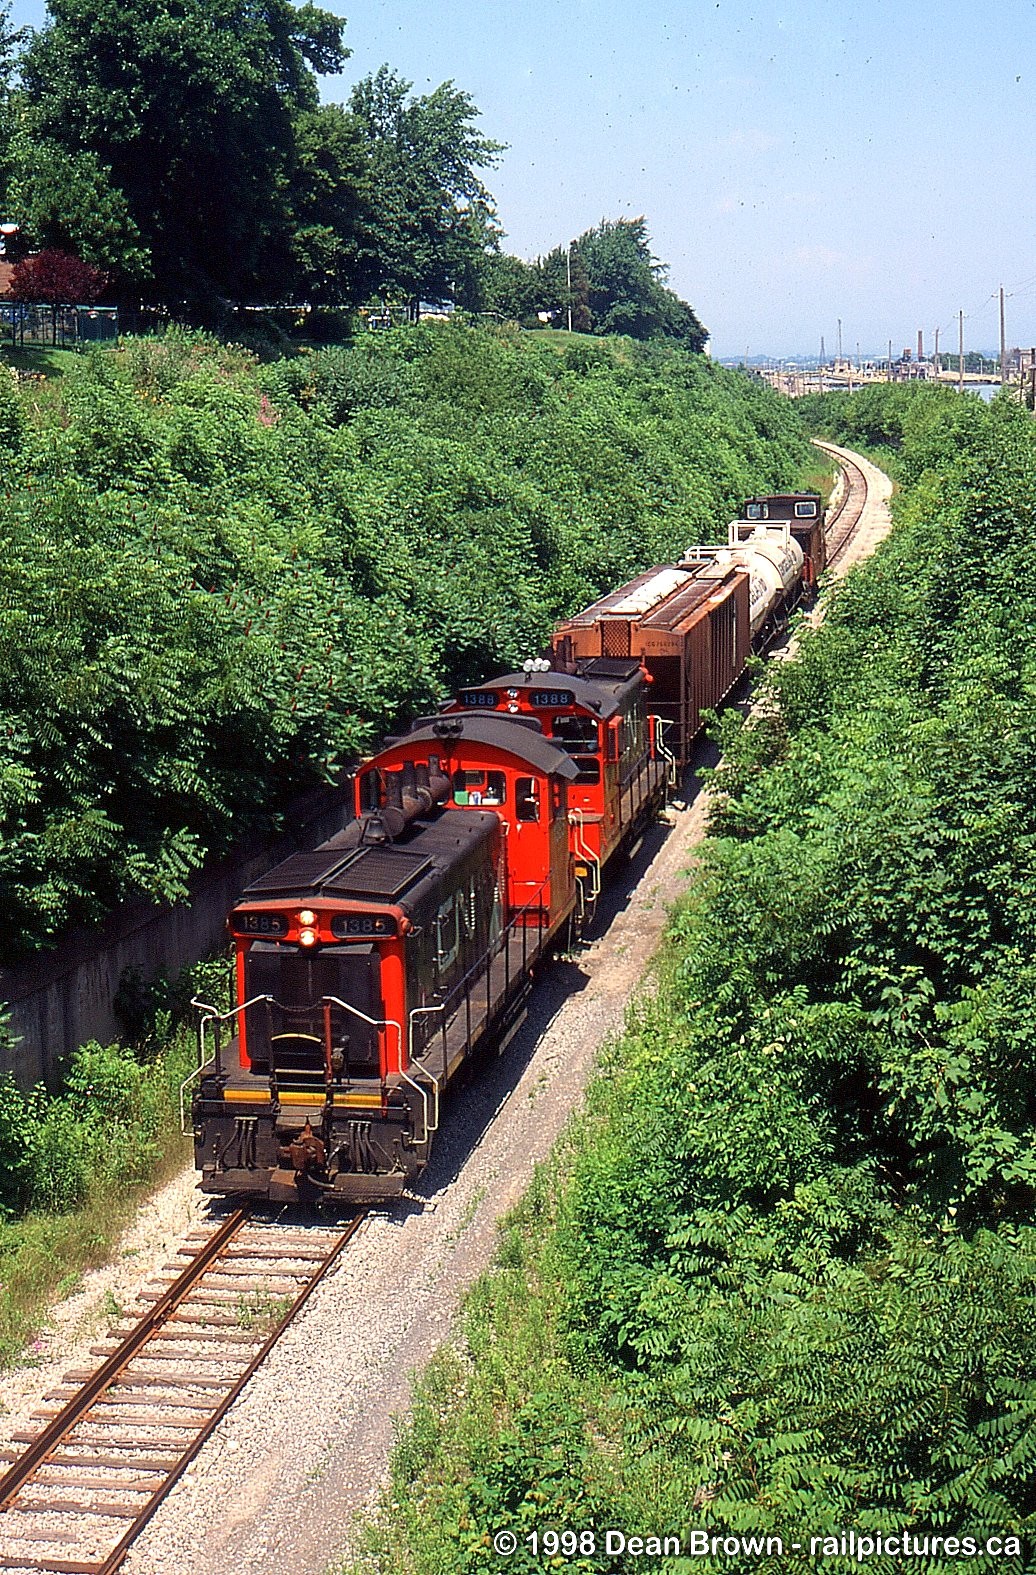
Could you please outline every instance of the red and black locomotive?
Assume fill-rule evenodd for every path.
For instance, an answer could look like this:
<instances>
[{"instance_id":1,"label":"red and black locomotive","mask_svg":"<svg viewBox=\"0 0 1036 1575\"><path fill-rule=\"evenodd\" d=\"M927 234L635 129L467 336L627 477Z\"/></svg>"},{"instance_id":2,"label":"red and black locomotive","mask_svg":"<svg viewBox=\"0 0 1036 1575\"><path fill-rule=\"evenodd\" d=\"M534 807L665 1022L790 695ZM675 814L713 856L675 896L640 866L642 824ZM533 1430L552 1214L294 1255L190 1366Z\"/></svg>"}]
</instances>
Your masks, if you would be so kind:
<instances>
[{"instance_id":1,"label":"red and black locomotive","mask_svg":"<svg viewBox=\"0 0 1036 1575\"><path fill-rule=\"evenodd\" d=\"M686 760L707 708L718 703L740 676L759 629L794 604L803 556L784 524L752 526L747 549L700 549L682 565L657 566L558 629L551 659L461 690L438 711L385 743L355 776L355 819L316 850L294 854L249 886L229 916L236 968L235 1006L226 1014L204 1006L193 1120L202 1189L230 1195L355 1200L398 1197L426 1165L446 1093L465 1064L486 1043L502 1044L523 1018L535 967L557 944L589 923L613 859L636 844L662 808L676 767ZM758 564L776 561L768 587Z\"/></svg>"},{"instance_id":2,"label":"red and black locomotive","mask_svg":"<svg viewBox=\"0 0 1036 1575\"><path fill-rule=\"evenodd\" d=\"M204 1190L283 1199L325 1195L347 1200L398 1196L427 1162L445 1090L485 1040L499 1044L523 1018L535 964L591 915L609 858L638 838L666 801L666 763L655 749L644 675L636 662L619 663L598 679L548 672L535 668L462 693L438 715L420 721L365 763L356 780L356 819L314 851L294 854L250 886L229 916L236 961L236 1006L229 1015L208 1011L201 1022L205 1055L193 1109L197 1162ZM218 1032L225 1021L232 1030L225 1045Z\"/></svg>"}]
</instances>

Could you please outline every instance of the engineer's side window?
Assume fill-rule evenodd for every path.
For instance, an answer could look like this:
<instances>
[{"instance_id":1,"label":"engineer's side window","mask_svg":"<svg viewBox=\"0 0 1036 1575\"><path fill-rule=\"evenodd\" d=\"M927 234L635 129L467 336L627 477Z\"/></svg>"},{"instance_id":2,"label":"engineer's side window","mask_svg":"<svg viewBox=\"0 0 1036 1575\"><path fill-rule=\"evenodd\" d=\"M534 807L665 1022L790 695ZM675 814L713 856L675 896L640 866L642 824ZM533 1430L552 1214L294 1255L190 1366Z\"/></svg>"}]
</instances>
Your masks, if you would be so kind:
<instances>
[{"instance_id":1,"label":"engineer's side window","mask_svg":"<svg viewBox=\"0 0 1036 1575\"><path fill-rule=\"evenodd\" d=\"M537 797L535 780L531 777L519 777L516 781L515 788L517 821L527 823L539 821L539 802Z\"/></svg>"}]
</instances>

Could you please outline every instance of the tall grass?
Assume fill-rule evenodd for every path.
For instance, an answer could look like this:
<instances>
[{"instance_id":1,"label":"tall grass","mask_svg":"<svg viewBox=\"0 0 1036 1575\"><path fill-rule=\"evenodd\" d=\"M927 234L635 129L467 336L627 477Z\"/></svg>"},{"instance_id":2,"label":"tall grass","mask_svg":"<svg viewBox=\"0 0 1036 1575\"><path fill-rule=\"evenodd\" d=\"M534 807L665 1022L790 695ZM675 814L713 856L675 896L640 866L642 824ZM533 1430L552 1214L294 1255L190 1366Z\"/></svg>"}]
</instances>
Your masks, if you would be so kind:
<instances>
[{"instance_id":1,"label":"tall grass","mask_svg":"<svg viewBox=\"0 0 1036 1575\"><path fill-rule=\"evenodd\" d=\"M227 964L219 961L196 965L175 984L131 989L132 1041L103 1047L91 1042L72 1056L61 1092L51 1095L42 1085L25 1094L8 1075L0 1079L0 1369L17 1360L42 1324L51 1300L71 1289L85 1270L104 1262L146 1191L169 1177L188 1160L191 1140L180 1132L179 1090L196 1062L196 1042L186 1003L195 988L220 989Z\"/></svg>"}]
</instances>

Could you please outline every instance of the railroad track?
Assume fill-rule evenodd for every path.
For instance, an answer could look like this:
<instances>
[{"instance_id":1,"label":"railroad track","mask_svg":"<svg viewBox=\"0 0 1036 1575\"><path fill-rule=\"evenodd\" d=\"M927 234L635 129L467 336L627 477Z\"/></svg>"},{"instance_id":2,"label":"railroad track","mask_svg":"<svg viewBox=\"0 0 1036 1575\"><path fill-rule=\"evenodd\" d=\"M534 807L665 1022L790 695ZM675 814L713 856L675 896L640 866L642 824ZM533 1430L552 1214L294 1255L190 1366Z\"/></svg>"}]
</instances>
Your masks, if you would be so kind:
<instances>
[{"instance_id":1,"label":"railroad track","mask_svg":"<svg viewBox=\"0 0 1036 1575\"><path fill-rule=\"evenodd\" d=\"M861 469L841 452L832 454L846 476L846 489L834 513L826 520L826 532L828 540L827 562L829 567L836 562L851 540L859 523L868 495L868 489L866 479Z\"/></svg>"},{"instance_id":2,"label":"railroad track","mask_svg":"<svg viewBox=\"0 0 1036 1575\"><path fill-rule=\"evenodd\" d=\"M363 1221L362 1212L340 1227L296 1226L255 1219L247 1210L237 1210L209 1233L195 1233L140 1298L146 1308L128 1329L121 1327L91 1353L103 1359L95 1371L71 1371L33 1415L40 1428L12 1437L26 1448L0 1451L0 1462L11 1462L0 1479L0 1570L52 1575L108 1575L118 1569L134 1539L230 1407L251 1376Z\"/></svg>"}]
</instances>

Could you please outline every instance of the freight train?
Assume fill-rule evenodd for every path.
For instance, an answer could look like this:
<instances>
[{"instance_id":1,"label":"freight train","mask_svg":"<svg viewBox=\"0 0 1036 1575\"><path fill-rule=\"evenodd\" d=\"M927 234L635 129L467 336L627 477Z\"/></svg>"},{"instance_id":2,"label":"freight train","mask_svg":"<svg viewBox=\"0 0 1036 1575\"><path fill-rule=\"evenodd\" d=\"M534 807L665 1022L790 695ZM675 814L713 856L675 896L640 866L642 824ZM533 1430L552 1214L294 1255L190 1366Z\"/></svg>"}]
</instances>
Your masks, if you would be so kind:
<instances>
[{"instance_id":1,"label":"freight train","mask_svg":"<svg viewBox=\"0 0 1036 1575\"><path fill-rule=\"evenodd\" d=\"M531 659L518 671L463 688L364 762L354 778L354 819L317 849L293 854L247 887L228 918L235 968L235 1005L228 1013L201 1006L199 1069L192 1107L196 1158L203 1191L275 1200L386 1200L410 1188L427 1164L447 1093L483 1046L502 1047L524 1018L536 967L558 946L587 927L615 862L635 846L658 815L703 725L703 713L721 702L741 677L748 654L770 641L814 582L823 550L821 514L780 513L788 494L747 502L723 544L692 549L679 564L656 565L557 628L549 657Z\"/></svg>"}]
</instances>

